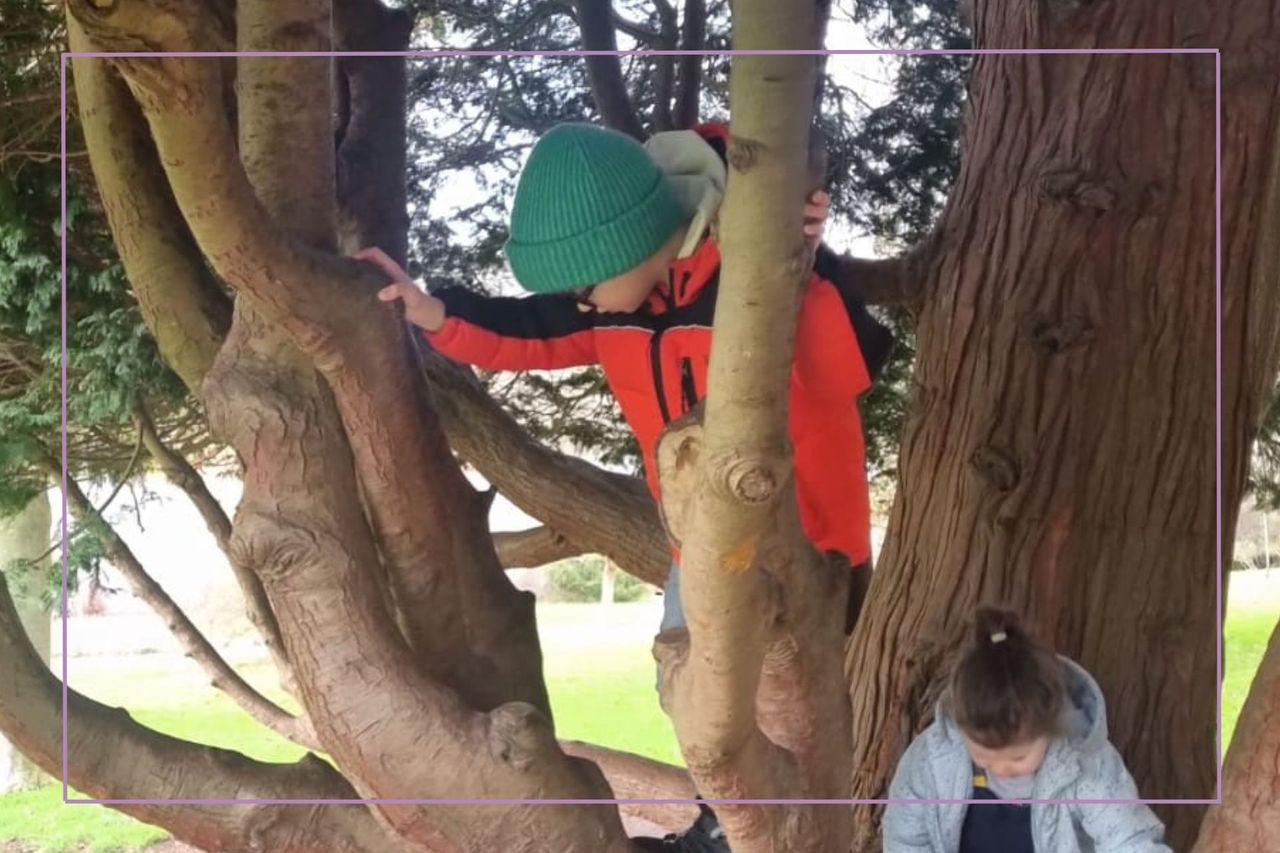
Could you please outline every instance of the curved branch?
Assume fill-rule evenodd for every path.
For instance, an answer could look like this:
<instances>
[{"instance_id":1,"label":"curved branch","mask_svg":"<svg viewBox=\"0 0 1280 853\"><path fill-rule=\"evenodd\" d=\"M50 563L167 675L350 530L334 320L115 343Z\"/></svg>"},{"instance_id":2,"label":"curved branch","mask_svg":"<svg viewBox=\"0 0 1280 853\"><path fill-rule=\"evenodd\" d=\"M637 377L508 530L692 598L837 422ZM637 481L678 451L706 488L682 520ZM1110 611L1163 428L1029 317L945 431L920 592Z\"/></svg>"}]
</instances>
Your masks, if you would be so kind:
<instances>
[{"instance_id":1,"label":"curved branch","mask_svg":"<svg viewBox=\"0 0 1280 853\"><path fill-rule=\"evenodd\" d=\"M230 327L231 302L208 271L171 196L143 118L109 62L100 59L72 58L76 97L90 161L117 250L145 321L163 357L194 393L199 393L200 385ZM78 52L93 50L78 23L68 15L68 32L71 49Z\"/></svg>"},{"instance_id":2,"label":"curved branch","mask_svg":"<svg viewBox=\"0 0 1280 853\"><path fill-rule=\"evenodd\" d=\"M488 564L465 567L454 560L469 553L453 526L480 517L470 509L457 516L458 504L478 503L437 432L419 377L411 376L406 329L393 312L379 309L372 293L382 280L358 265L309 250L282 234L255 196L218 106L219 80L197 60L172 56L125 63L126 77L147 116L180 207L211 264L253 305L258 324L236 323L205 393L215 430L231 438L247 466L245 496L238 511L232 550L262 577L298 672L303 700L326 747L365 796L391 798L464 794L499 799L608 798L608 786L596 767L562 755L543 713L512 696L546 704L539 671L524 666L539 655L521 620L532 630L532 602L511 589L490 547ZM590 849L619 853L629 847L615 809L566 811L518 805L489 811L383 804L377 809L398 834L424 847ZM414 602L434 603L433 592L462 592L475 598L416 614L428 630L446 618L465 632L426 663L456 667L477 695L471 700L423 675L423 667L387 618L377 552L365 513L366 506L394 571L412 567ZM72 0L72 7L107 45L143 41L167 51L193 48L202 8L192 0L117 0L105 11L88 0ZM293 5L253 0L259 11L282 9L273 31L296 32ZM271 110L271 99L258 94L240 101L242 123ZM272 157L289 156L288 139L278 139ZM338 610L343 618L315 618Z\"/></svg>"},{"instance_id":3,"label":"curved branch","mask_svg":"<svg viewBox=\"0 0 1280 853\"><path fill-rule=\"evenodd\" d=\"M494 532L493 538L500 562L505 569L522 568L535 568L564 559L586 553L583 549L576 547L551 528L545 526L522 531Z\"/></svg>"},{"instance_id":4,"label":"curved branch","mask_svg":"<svg viewBox=\"0 0 1280 853\"><path fill-rule=\"evenodd\" d=\"M639 140L644 140L647 136L630 100L618 56L594 55L585 58L593 98L598 110L606 124ZM584 49L592 51L614 51L618 50L611 0L575 0Z\"/></svg>"},{"instance_id":5,"label":"curved branch","mask_svg":"<svg viewBox=\"0 0 1280 853\"><path fill-rule=\"evenodd\" d=\"M344 806L278 806L254 804L194 807L144 802L162 799L355 799L359 795L329 764L310 755L293 764L272 764L255 761L232 751L197 745L150 730L134 722L123 709L108 707L68 689L67 752L67 784L91 798L145 801L111 806L142 821L164 827L179 840L205 850L234 852L264 848L283 853L372 853L392 849L393 843L367 809ZM54 777L62 776L62 686L35 652L22 626L2 575L0 579L0 731L25 755Z\"/></svg>"},{"instance_id":6,"label":"curved branch","mask_svg":"<svg viewBox=\"0 0 1280 853\"><path fill-rule=\"evenodd\" d=\"M133 592L153 609L190 657L208 673L214 686L221 690L256 720L292 741L311 749L321 749L310 723L305 718L293 716L263 696L237 673L190 620L177 604L149 574L130 548L97 511L74 479L68 478L66 482L66 494L75 514L82 522L93 526L113 564L125 578ZM61 465L51 458L48 465L52 476L61 476Z\"/></svg>"},{"instance_id":7,"label":"curved branch","mask_svg":"<svg viewBox=\"0 0 1280 853\"><path fill-rule=\"evenodd\" d=\"M564 536L587 553L600 553L637 578L660 587L665 582L672 554L652 498L641 480L605 471L587 462L552 450L533 438L488 395L471 373L434 352L426 352L423 359L424 371L431 385L437 412L453 449L521 510Z\"/></svg>"},{"instance_id":8,"label":"curved branch","mask_svg":"<svg viewBox=\"0 0 1280 853\"><path fill-rule=\"evenodd\" d=\"M485 707L515 698L546 708L535 642L499 642L516 630L533 636L532 606L508 582L487 538L487 528L460 496L470 489L450 454L420 378L413 369L413 346L403 320L373 297L383 280L366 265L312 249L283 231L280 217L269 216L249 179L221 106L221 81L216 68L198 59L167 57L159 62L124 59L125 78L147 117L179 205L210 264L234 287L254 315L240 342L240 351L258 349L265 360L299 361L272 339L278 329L323 376L333 395L356 466L361 492L385 559L403 626L423 665ZM104 11L82 0L72 6L95 40L118 45L140 39L176 52L194 48L200 7L125 0ZM273 89L241 88L241 126L254 120L254 110L270 116L275 105ZM290 157L291 139L262 133L251 135L263 158L274 143L280 157ZM468 665L459 651L468 647L483 650L491 671ZM265 199L288 195L289 185L273 178ZM256 171L266 161L246 153ZM308 228L319 236L324 216ZM243 454L254 450L250 442L239 448ZM264 32L295 32L267 27Z\"/></svg>"},{"instance_id":9,"label":"curved branch","mask_svg":"<svg viewBox=\"0 0 1280 853\"><path fill-rule=\"evenodd\" d=\"M628 18L614 9L613 20L616 29L645 45L654 46L660 43L662 37L660 33Z\"/></svg>"},{"instance_id":10,"label":"curved branch","mask_svg":"<svg viewBox=\"0 0 1280 853\"><path fill-rule=\"evenodd\" d=\"M618 799L629 800L693 800L698 795L692 780L684 768L601 746L577 741L561 740L560 745L566 754L591 761L601 769ZM621 805L620 809L624 814L641 818L664 827L685 827L698 815L698 808L691 803L673 804L634 803Z\"/></svg>"},{"instance_id":11,"label":"curved branch","mask_svg":"<svg viewBox=\"0 0 1280 853\"><path fill-rule=\"evenodd\" d=\"M164 443L157 432L149 412L139 397L135 405L135 422L148 452L169 480L186 494L201 516L221 551L229 557L232 523L197 471L185 458ZM236 560L228 560L245 599L247 615L264 640L275 660L283 681L292 693L296 692L292 668L286 657L279 626L259 578Z\"/></svg>"}]
</instances>

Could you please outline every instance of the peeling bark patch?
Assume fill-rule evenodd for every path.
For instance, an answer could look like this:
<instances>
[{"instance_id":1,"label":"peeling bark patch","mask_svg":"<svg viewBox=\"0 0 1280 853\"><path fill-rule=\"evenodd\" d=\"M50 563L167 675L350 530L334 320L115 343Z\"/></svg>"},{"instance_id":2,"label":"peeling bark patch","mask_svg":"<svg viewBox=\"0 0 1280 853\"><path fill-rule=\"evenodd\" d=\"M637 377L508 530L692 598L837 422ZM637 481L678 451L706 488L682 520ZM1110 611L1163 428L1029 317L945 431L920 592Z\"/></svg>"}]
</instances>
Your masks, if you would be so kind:
<instances>
[{"instance_id":1,"label":"peeling bark patch","mask_svg":"<svg viewBox=\"0 0 1280 853\"><path fill-rule=\"evenodd\" d=\"M1015 486L1019 478L1020 471L1014 454L1009 450L988 445L982 445L977 448L970 458L970 463L980 475L1000 491L1009 491Z\"/></svg>"},{"instance_id":2,"label":"peeling bark patch","mask_svg":"<svg viewBox=\"0 0 1280 853\"><path fill-rule=\"evenodd\" d=\"M722 569L733 574L739 574L748 570L754 562L759 537L757 533L752 533L721 558L719 564Z\"/></svg>"}]
</instances>

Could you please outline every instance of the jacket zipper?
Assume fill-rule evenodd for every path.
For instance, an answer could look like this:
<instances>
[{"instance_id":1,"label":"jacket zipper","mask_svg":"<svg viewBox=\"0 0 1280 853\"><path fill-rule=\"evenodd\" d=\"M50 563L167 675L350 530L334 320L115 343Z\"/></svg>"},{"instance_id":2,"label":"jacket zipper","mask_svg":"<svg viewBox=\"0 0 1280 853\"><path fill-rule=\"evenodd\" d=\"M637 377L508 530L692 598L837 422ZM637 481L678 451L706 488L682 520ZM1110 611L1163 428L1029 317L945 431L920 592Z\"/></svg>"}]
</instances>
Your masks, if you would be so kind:
<instances>
[{"instance_id":1,"label":"jacket zipper","mask_svg":"<svg viewBox=\"0 0 1280 853\"><path fill-rule=\"evenodd\" d=\"M664 424L668 424L672 420L665 394L662 369L660 344L662 335L665 330L659 329L651 336L650 349L650 361L658 404Z\"/></svg>"},{"instance_id":2,"label":"jacket zipper","mask_svg":"<svg viewBox=\"0 0 1280 853\"><path fill-rule=\"evenodd\" d=\"M665 326L669 321L669 317L663 317L659 326L652 335L650 342L650 362L657 399L661 416L664 424L669 424L672 419L665 391L661 358L661 338L665 331ZM675 310L676 305L675 284L673 271L668 270L668 292L666 296L668 315Z\"/></svg>"},{"instance_id":3,"label":"jacket zipper","mask_svg":"<svg viewBox=\"0 0 1280 853\"><path fill-rule=\"evenodd\" d=\"M692 410L697 404L697 391L693 373L691 360L686 357L681 360L681 384L683 400L683 412L686 413Z\"/></svg>"}]
</instances>

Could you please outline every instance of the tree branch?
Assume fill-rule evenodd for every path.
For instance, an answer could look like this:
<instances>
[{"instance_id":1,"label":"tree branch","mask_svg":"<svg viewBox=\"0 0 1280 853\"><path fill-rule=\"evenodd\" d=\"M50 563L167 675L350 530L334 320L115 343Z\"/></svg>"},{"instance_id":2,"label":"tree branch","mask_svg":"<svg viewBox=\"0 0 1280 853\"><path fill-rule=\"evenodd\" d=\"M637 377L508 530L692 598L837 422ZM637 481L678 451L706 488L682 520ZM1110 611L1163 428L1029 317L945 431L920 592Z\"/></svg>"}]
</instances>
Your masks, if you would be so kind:
<instances>
[{"instance_id":1,"label":"tree branch","mask_svg":"<svg viewBox=\"0 0 1280 853\"><path fill-rule=\"evenodd\" d=\"M192 744L139 726L122 709L110 708L68 689L67 752L67 784L94 799L355 799L359 795L329 764L310 755L293 764L271 764L255 761L232 751ZM266 848L284 853L378 853L394 845L367 809L342 806L279 806L263 805L207 806L169 805L141 802L111 806L144 822L164 827L179 840L209 851L235 852ZM0 730L20 751L52 776L62 775L62 686L35 652L16 612L2 574L0 579Z\"/></svg>"},{"instance_id":2,"label":"tree branch","mask_svg":"<svg viewBox=\"0 0 1280 853\"><path fill-rule=\"evenodd\" d=\"M655 57L655 92L654 125L655 132L669 131L676 127L672 109L673 100L675 89L675 57L669 55ZM660 41L658 46L665 50L673 50L678 46L679 33L677 16L674 7L665 0L656 3L660 27Z\"/></svg>"},{"instance_id":3,"label":"tree branch","mask_svg":"<svg viewBox=\"0 0 1280 853\"><path fill-rule=\"evenodd\" d=\"M163 443L148 412L140 397L136 400L134 416L142 441L150 455L169 480L186 494L201 516L221 551L229 557L232 523L197 471L183 456ZM287 660L279 626L260 580L254 573L234 560L228 560L245 599L247 615L262 636L277 665L283 682L290 693L296 694L296 685L291 666Z\"/></svg>"},{"instance_id":4,"label":"tree branch","mask_svg":"<svg viewBox=\"0 0 1280 853\"><path fill-rule=\"evenodd\" d=\"M118 252L145 321L155 339L161 356L196 394L230 326L231 302L206 268L169 191L142 116L109 62L99 59L72 58L77 105L93 172ZM92 50L79 23L68 15L68 32L71 50L79 52Z\"/></svg>"},{"instance_id":5,"label":"tree branch","mask_svg":"<svg viewBox=\"0 0 1280 853\"><path fill-rule=\"evenodd\" d=\"M397 798L464 794L501 799L608 797L608 785L596 767L562 755L544 715L524 702L482 705L483 699L523 697L542 685L522 664L539 653L518 626L485 621L511 618L497 595L505 588L524 610L515 614L532 628L531 598L513 592L490 548L491 563L461 574L448 549L457 544L451 506L474 495L448 455L443 466L423 416L431 411L409 377L404 323L372 298L382 280L285 237L257 200L217 108L219 80L195 61L169 55L159 62L126 63L126 78L146 113L180 207L209 260L268 323L236 323L205 388L214 430L230 439L246 462L245 494L238 512L231 551L262 577L299 678L303 701L327 750L366 797ZM477 816L473 810L383 803L377 811L400 836L422 847L589 849L620 853L628 847L616 809L578 810L512 805ZM387 553L418 561L421 572L404 576L435 609L424 624L430 629L450 617L461 641L436 646L428 665L449 667L475 695L471 705L427 676L387 616L375 542L356 492L359 487ZM104 11L87 0L73 0L72 8L106 44L144 40L166 51L190 49L200 25L199 4L120 0ZM241 91L241 124L252 124L273 107L266 93ZM295 32L292 4L253 0L259 11L278 10L272 32ZM462 602L430 594L460 590L464 581L489 598ZM269 169L271 159L290 156L290 139L276 139L276 150L254 167ZM325 382L291 351L294 344L318 368ZM328 97L305 105L311 111L330 109ZM461 765L475 768L463 779L455 771ZM422 560L420 547L438 561Z\"/></svg>"},{"instance_id":6,"label":"tree branch","mask_svg":"<svg viewBox=\"0 0 1280 853\"><path fill-rule=\"evenodd\" d=\"M688 624L686 641L673 631L659 637L663 700L672 717L687 764L703 795L718 797L837 797L849 782L848 749L840 749L842 710L847 706L841 657L843 614L830 605L842 579L819 568L801 530L795 492L788 429L788 407L800 286L811 263L801 234L802 200L809 185L810 110L815 64L813 56L734 55L730 82L731 134L728 159L733 172L721 219L723 262L702 429L697 428L698 412L668 430L658 449L665 519L681 549L681 594ZM851 841L846 820L828 811L729 806L720 812L735 851L847 849ZM814 6L740 0L734 6L733 47L745 50L813 45ZM780 700L789 695L801 708L789 711ZM835 738L822 755L816 741Z\"/></svg>"},{"instance_id":7,"label":"tree branch","mask_svg":"<svg viewBox=\"0 0 1280 853\"><path fill-rule=\"evenodd\" d=\"M277 223L301 221L268 216L241 163L221 107L220 79L214 68L197 60L169 58L162 75L154 62L123 60L126 79L149 120L176 198L209 262L246 299L240 351L255 350L264 364L278 360L283 373L288 362L300 384L313 363L331 389L354 457L360 489L384 555L402 625L430 673L484 707L517 698L547 708L534 637L532 602L509 585L490 543L486 560L461 569L463 559L476 554L461 543L487 542L487 526L457 497L471 490L451 457L413 363L413 345L398 313L381 306L373 294L384 281L367 265L319 252L283 231ZM86 2L73 4L94 38L125 45L140 37L176 50L193 49L192 23L171 20L145 0L124 0L107 13ZM298 159L300 152L290 137L254 130L254 121L270 122L277 102L277 88L247 86L242 80L240 122L245 139L239 147L255 170L273 158L265 152L274 144L278 157ZM291 184L272 176L264 200L288 194ZM305 357L292 355L269 337L282 329ZM488 661L470 665L461 649L481 650ZM518 630L529 636L529 642L498 643ZM324 214L306 228L318 236L323 229ZM317 108L327 121L329 100Z\"/></svg>"},{"instance_id":8,"label":"tree branch","mask_svg":"<svg viewBox=\"0 0 1280 853\"><path fill-rule=\"evenodd\" d=\"M594 101L606 124L639 140L643 140L647 136L632 105L618 56L585 56L586 66ZM584 49L595 51L614 51L618 49L611 0L575 0Z\"/></svg>"},{"instance_id":9,"label":"tree branch","mask_svg":"<svg viewBox=\"0 0 1280 853\"><path fill-rule=\"evenodd\" d=\"M582 549L575 546L551 528L544 526L522 531L493 533L494 544L500 561L505 569L522 568L534 568L585 553Z\"/></svg>"},{"instance_id":10,"label":"tree branch","mask_svg":"<svg viewBox=\"0 0 1280 853\"><path fill-rule=\"evenodd\" d=\"M396 554L423 553L442 552L467 617L474 646L500 648L492 639L520 631L526 639L509 645L509 659L499 666L509 672L505 677L477 676L485 667L459 666L451 682L486 708L510 698L522 698L548 710L540 676L531 603L514 591L504 577L487 525L488 509L460 475L419 371L405 377L412 385L403 396L401 410L416 417L431 457L427 480L401 475L403 494L378 484L364 486L378 511L388 515L390 526L409 516L415 505L425 505L445 516L444 529L417 526L397 538L408 541ZM378 244L403 264L407 247L407 202L405 194L405 89L403 60L348 58L342 67L350 88L350 117L339 147L339 200L345 250ZM377 0L346 0L337 7L336 30L344 50L393 50L407 47L412 21L405 13L390 11ZM426 619L441 621L441 591L425 578L414 583L409 568L397 570L393 563L393 573L404 578L396 587L411 638L426 633L415 625ZM403 442L377 440L367 453L379 461L378 473L397 464L395 444ZM419 344L406 338L401 326L400 370L419 361ZM439 495L465 496L462 500L440 501ZM352 439L358 450L367 439L357 436ZM387 541L388 526L379 526L380 536Z\"/></svg>"},{"instance_id":11,"label":"tree branch","mask_svg":"<svg viewBox=\"0 0 1280 853\"><path fill-rule=\"evenodd\" d=\"M620 32L624 33L639 42L651 46L655 46L661 42L662 37L659 32L648 28L638 22L632 21L614 9L613 16L614 27ZM578 17L575 12L574 18ZM52 96L56 99L56 95Z\"/></svg>"},{"instance_id":12,"label":"tree branch","mask_svg":"<svg viewBox=\"0 0 1280 853\"><path fill-rule=\"evenodd\" d=\"M904 254L894 258L878 259L866 259L848 255L829 255L830 266L822 271L835 283L860 293L868 305L911 307L918 304L923 297L928 265L932 260L937 237L931 237Z\"/></svg>"},{"instance_id":13,"label":"tree branch","mask_svg":"<svg viewBox=\"0 0 1280 853\"><path fill-rule=\"evenodd\" d=\"M700 103L702 83L702 67L705 57L698 55L687 55L680 58L679 85L679 99L675 118L678 128L690 128L698 122L700 115ZM681 50L701 50L705 47L706 29L706 15L705 0L685 0Z\"/></svg>"},{"instance_id":14,"label":"tree branch","mask_svg":"<svg viewBox=\"0 0 1280 853\"><path fill-rule=\"evenodd\" d=\"M368 246L378 246L403 265L406 261L408 221L405 184L406 158L407 77L404 57L347 57L338 58L338 72L346 82L348 114L342 128L337 155L337 176L340 246L347 254ZM388 9L380 0L337 0L334 7L334 25L337 48L344 51L402 51L408 49L414 17L408 11Z\"/></svg>"},{"instance_id":15,"label":"tree branch","mask_svg":"<svg viewBox=\"0 0 1280 853\"><path fill-rule=\"evenodd\" d=\"M191 658L207 672L213 685L224 692L254 719L292 741L310 749L321 750L313 729L305 718L293 716L263 696L239 675L219 653L162 587L148 573L131 549L97 511L74 479L66 480L67 499L82 524L92 525L114 566L121 572L135 594L152 608ZM55 478L61 476L61 464L50 457L47 467Z\"/></svg>"},{"instance_id":16,"label":"tree branch","mask_svg":"<svg viewBox=\"0 0 1280 853\"><path fill-rule=\"evenodd\" d=\"M652 499L645 485L637 478L607 472L587 462L550 449L528 435L512 417L488 396L472 374L436 353L425 353L423 367L433 390L436 408L454 450L520 509L590 553L601 553L637 578L660 587L665 581L672 554Z\"/></svg>"},{"instance_id":17,"label":"tree branch","mask_svg":"<svg viewBox=\"0 0 1280 853\"><path fill-rule=\"evenodd\" d=\"M566 754L591 761L601 769L618 799L635 800L693 799L698 795L689 774L684 768L601 746L577 741L561 741L561 746ZM633 803L620 806L622 813L644 819L665 827L685 828L697 816L698 808L692 804L659 804Z\"/></svg>"}]
</instances>

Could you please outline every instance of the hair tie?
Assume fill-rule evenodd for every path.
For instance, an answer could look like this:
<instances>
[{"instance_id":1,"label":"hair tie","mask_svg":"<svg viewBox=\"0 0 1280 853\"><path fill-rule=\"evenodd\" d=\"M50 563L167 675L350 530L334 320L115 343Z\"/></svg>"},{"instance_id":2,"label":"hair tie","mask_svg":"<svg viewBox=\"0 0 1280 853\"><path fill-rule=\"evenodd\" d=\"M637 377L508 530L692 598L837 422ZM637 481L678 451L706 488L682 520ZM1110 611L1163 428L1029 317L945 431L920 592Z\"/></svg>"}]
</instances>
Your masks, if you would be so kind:
<instances>
[{"instance_id":1,"label":"hair tie","mask_svg":"<svg viewBox=\"0 0 1280 853\"><path fill-rule=\"evenodd\" d=\"M998 631L991 634L990 638L992 643L996 644L1007 640L1007 633L1004 631Z\"/></svg>"}]
</instances>

